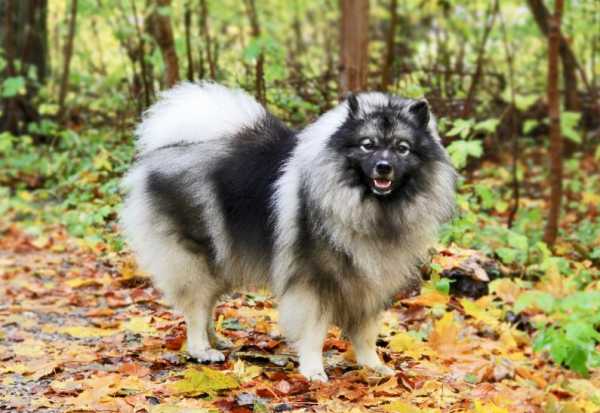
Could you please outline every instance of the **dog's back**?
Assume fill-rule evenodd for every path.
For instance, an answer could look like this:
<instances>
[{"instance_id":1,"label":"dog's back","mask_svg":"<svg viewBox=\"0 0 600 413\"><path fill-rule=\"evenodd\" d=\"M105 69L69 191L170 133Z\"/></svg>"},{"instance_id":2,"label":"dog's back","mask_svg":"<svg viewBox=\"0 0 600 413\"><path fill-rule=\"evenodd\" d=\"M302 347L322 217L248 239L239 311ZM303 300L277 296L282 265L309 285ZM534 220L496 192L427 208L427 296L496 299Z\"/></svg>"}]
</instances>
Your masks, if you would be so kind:
<instances>
[{"instance_id":1,"label":"dog's back","mask_svg":"<svg viewBox=\"0 0 600 413\"><path fill-rule=\"evenodd\" d=\"M273 185L284 162L295 145L295 134L244 92L214 84L183 84L164 94L159 102L149 109L137 130L138 157L124 182L124 188L127 192L121 216L121 222L130 245L135 252L142 268L150 273L171 304L184 308L197 284L208 284L210 290L222 291L241 284L264 284L268 282L270 252L273 240L273 223L271 217Z\"/></svg>"}]
</instances>

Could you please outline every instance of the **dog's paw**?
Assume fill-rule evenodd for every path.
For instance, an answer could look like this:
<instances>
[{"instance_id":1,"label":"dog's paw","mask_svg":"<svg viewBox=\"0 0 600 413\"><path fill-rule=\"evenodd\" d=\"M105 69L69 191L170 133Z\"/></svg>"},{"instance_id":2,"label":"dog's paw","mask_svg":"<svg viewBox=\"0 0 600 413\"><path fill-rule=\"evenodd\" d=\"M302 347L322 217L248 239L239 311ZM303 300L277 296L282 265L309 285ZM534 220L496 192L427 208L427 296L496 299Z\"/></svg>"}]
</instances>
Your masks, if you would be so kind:
<instances>
[{"instance_id":1,"label":"dog's paw","mask_svg":"<svg viewBox=\"0 0 600 413\"><path fill-rule=\"evenodd\" d=\"M300 373L310 381L315 382L321 382L323 383L328 382L328 377L322 367L320 368L311 368L305 369L301 368L299 369Z\"/></svg>"},{"instance_id":2,"label":"dog's paw","mask_svg":"<svg viewBox=\"0 0 600 413\"><path fill-rule=\"evenodd\" d=\"M221 351L211 348L197 349L190 348L188 350L188 354L197 361L201 363L213 363L222 362L226 359L224 355Z\"/></svg>"}]
</instances>

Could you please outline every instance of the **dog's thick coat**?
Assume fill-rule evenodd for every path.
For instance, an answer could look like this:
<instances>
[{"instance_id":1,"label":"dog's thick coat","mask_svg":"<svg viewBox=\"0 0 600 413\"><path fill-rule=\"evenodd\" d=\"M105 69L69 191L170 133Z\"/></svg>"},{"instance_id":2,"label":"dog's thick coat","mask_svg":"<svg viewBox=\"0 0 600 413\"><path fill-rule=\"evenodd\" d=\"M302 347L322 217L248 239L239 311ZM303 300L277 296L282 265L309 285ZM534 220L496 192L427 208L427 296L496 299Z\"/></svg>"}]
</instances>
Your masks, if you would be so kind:
<instances>
[{"instance_id":1,"label":"dog's thick coat","mask_svg":"<svg viewBox=\"0 0 600 413\"><path fill-rule=\"evenodd\" d=\"M270 286L279 299L281 329L299 353L300 371L310 379L326 380L321 353L328 326L333 323L344 329L353 343L358 362L386 374L391 372L376 355L377 318L396 292L415 288L421 280L417 267L424 260L440 226L453 213L455 173L437 135L434 121L425 103L378 93L365 93L350 97L299 133L293 132L244 92L209 83L183 84L163 94L159 102L150 108L137 130L138 157L123 184L127 194L120 221L142 268L149 272L170 303L184 313L188 329L188 352L201 361L221 361L224 355L210 345L212 310L218 297L229 290L251 286ZM371 163L382 159L397 170L382 181L370 175ZM373 182L394 187L385 196L371 186ZM399 142L412 150L408 154L394 146Z\"/></svg>"}]
</instances>

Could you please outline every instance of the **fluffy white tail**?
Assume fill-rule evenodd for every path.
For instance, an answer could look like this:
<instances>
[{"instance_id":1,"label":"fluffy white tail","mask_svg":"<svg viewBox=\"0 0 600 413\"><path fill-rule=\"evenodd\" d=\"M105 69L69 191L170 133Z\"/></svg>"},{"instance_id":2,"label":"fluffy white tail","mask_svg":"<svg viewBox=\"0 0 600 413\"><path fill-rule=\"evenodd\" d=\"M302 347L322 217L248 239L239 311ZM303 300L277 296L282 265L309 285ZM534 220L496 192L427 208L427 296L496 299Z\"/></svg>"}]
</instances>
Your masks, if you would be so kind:
<instances>
[{"instance_id":1,"label":"fluffy white tail","mask_svg":"<svg viewBox=\"0 0 600 413\"><path fill-rule=\"evenodd\" d=\"M196 84L184 82L160 94L160 100L147 110L141 123L136 130L137 148L140 153L145 153L170 144L196 142L217 139L235 134L245 127L251 126L266 115L265 109L252 97L240 89L231 89L218 84L206 82Z\"/></svg>"}]
</instances>

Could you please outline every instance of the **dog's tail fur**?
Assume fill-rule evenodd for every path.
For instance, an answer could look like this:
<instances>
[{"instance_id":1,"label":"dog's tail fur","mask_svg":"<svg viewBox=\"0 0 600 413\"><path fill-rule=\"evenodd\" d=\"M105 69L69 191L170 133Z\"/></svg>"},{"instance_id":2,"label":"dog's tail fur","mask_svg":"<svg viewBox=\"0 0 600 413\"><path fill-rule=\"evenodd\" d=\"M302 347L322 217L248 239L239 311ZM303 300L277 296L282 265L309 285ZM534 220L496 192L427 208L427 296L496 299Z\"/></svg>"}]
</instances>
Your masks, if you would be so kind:
<instances>
[{"instance_id":1,"label":"dog's tail fur","mask_svg":"<svg viewBox=\"0 0 600 413\"><path fill-rule=\"evenodd\" d=\"M209 82L195 83L184 82L173 88L161 93L159 101L149 108L144 115L143 121L136 130L138 153L143 154L158 148L179 143L190 143L211 140L234 135L246 127L250 127L266 115L265 109L252 97L240 89L233 89Z\"/></svg>"}]
</instances>

